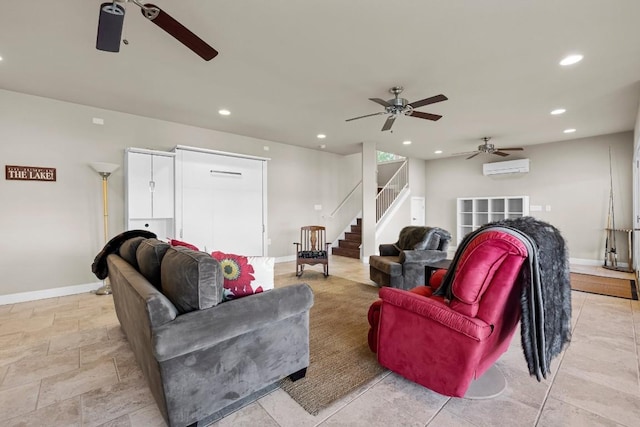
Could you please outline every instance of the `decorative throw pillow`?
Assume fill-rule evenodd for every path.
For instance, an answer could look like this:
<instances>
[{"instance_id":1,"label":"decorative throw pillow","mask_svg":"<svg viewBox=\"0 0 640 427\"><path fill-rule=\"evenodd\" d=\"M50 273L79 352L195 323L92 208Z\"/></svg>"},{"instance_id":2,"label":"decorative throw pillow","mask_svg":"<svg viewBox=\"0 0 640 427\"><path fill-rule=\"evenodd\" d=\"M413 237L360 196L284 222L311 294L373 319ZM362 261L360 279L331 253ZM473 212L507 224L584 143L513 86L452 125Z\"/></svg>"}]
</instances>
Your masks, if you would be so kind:
<instances>
[{"instance_id":1,"label":"decorative throw pillow","mask_svg":"<svg viewBox=\"0 0 640 427\"><path fill-rule=\"evenodd\" d=\"M223 278L220 264L205 252L193 251L183 247L170 247L166 252L161 265L162 292L174 305L180 314L212 307L223 301Z\"/></svg>"},{"instance_id":2,"label":"decorative throw pillow","mask_svg":"<svg viewBox=\"0 0 640 427\"><path fill-rule=\"evenodd\" d=\"M162 291L161 284L161 270L160 268L162 260L170 245L157 239L145 239L139 243L136 253L136 259L140 273L153 285L159 290Z\"/></svg>"},{"instance_id":3,"label":"decorative throw pillow","mask_svg":"<svg viewBox=\"0 0 640 427\"><path fill-rule=\"evenodd\" d=\"M126 261L136 269L139 269L138 264L136 256L137 250L140 244L146 238L141 236L137 236L127 240L120 246L119 251L119 255Z\"/></svg>"},{"instance_id":4,"label":"decorative throw pillow","mask_svg":"<svg viewBox=\"0 0 640 427\"><path fill-rule=\"evenodd\" d=\"M186 247L193 250L198 251L199 251L199 248L189 243L174 239L170 239L170 242L169 240L170 245L174 247L177 246L181 246Z\"/></svg>"},{"instance_id":5,"label":"decorative throw pillow","mask_svg":"<svg viewBox=\"0 0 640 427\"><path fill-rule=\"evenodd\" d=\"M261 292L273 289L274 285L274 257L248 257L240 255L223 253L224 252L216 251L210 255L221 264L224 280L224 300L226 301Z\"/></svg>"}]
</instances>

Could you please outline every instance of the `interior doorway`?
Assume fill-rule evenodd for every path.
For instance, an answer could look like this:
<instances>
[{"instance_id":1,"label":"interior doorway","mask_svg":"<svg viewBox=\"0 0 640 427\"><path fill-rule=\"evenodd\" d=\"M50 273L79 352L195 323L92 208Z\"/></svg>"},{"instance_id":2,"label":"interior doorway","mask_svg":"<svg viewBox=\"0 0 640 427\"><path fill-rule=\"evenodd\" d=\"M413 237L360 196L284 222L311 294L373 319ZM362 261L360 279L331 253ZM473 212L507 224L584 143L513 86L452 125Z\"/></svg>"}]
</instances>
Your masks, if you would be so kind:
<instances>
[{"instance_id":1,"label":"interior doorway","mask_svg":"<svg viewBox=\"0 0 640 427\"><path fill-rule=\"evenodd\" d=\"M411 225L420 226L425 226L425 197L411 197Z\"/></svg>"}]
</instances>

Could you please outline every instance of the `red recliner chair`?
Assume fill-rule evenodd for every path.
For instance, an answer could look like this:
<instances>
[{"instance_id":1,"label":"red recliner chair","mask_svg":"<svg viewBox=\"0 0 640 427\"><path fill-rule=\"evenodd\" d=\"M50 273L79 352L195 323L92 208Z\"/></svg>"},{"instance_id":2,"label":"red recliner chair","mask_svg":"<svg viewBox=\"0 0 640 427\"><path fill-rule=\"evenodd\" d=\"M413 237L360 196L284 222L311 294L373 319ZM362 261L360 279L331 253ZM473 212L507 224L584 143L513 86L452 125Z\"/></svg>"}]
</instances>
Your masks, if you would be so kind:
<instances>
[{"instance_id":1,"label":"red recliner chair","mask_svg":"<svg viewBox=\"0 0 640 427\"><path fill-rule=\"evenodd\" d=\"M377 355L380 364L406 378L444 395L458 397L464 396L473 380L481 377L508 348L521 316L521 286L519 273L528 254L527 247L520 239L506 232L488 229L474 237L456 258L450 268L455 272L451 282L450 301L442 296L434 296L432 287L420 286L409 291L385 287L379 290L380 300L374 303L369 310L369 345ZM433 278L431 285L436 288L443 277L441 273Z\"/></svg>"}]
</instances>

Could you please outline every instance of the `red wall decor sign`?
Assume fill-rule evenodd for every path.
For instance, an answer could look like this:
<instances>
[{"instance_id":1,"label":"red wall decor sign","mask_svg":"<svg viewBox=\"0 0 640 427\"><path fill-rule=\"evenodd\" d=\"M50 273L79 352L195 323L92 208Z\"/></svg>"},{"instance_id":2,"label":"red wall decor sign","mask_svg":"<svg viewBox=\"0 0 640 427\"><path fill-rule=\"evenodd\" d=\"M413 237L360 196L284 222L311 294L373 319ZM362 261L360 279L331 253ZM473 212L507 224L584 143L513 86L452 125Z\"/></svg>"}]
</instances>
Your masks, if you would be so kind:
<instances>
[{"instance_id":1,"label":"red wall decor sign","mask_svg":"<svg viewBox=\"0 0 640 427\"><path fill-rule=\"evenodd\" d=\"M18 166L12 165L5 165L5 179L8 180L45 181L56 181L56 169L47 167Z\"/></svg>"}]
</instances>

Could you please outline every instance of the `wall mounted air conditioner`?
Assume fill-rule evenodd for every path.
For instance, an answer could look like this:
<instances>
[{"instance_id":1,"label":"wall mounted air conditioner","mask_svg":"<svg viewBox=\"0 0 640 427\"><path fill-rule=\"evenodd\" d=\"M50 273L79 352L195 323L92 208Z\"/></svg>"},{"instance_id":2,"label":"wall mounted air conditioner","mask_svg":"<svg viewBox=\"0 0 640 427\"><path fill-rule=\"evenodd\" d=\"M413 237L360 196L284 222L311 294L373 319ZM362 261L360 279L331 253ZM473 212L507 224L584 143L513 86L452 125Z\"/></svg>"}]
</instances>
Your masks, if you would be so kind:
<instances>
[{"instance_id":1,"label":"wall mounted air conditioner","mask_svg":"<svg viewBox=\"0 0 640 427\"><path fill-rule=\"evenodd\" d=\"M529 166L530 162L529 159L519 159L517 160L505 161L499 162L487 163L483 164L483 175L488 176L493 175L510 174L521 173L525 173L529 172Z\"/></svg>"}]
</instances>

